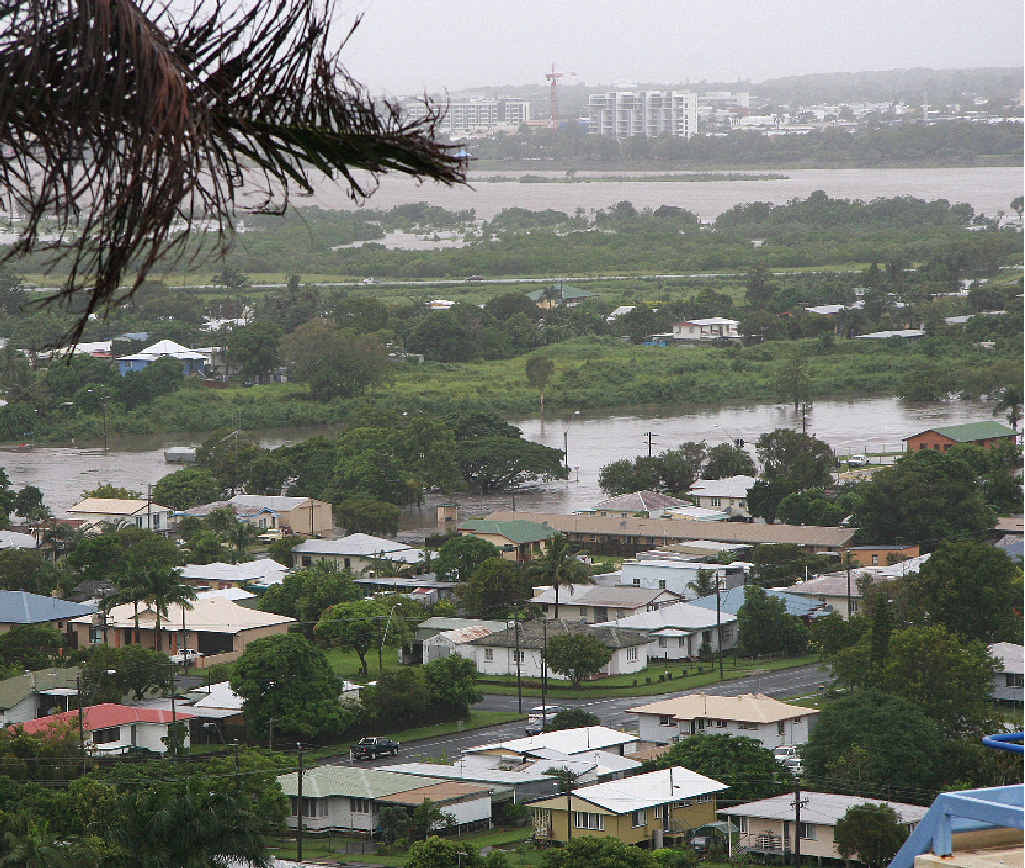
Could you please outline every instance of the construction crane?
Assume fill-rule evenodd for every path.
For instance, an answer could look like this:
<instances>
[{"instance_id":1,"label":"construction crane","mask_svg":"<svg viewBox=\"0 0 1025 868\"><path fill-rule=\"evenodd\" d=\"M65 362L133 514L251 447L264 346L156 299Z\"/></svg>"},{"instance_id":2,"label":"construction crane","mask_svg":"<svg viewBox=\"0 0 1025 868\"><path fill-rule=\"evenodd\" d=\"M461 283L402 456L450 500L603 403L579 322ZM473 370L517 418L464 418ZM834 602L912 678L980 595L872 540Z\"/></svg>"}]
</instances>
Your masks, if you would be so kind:
<instances>
[{"instance_id":1,"label":"construction crane","mask_svg":"<svg viewBox=\"0 0 1025 868\"><path fill-rule=\"evenodd\" d=\"M557 88L559 80L565 76L575 76L575 73L557 72L555 64L553 61L551 71L545 74L545 78L550 84L550 100L551 116L550 125L553 130L558 129L558 107Z\"/></svg>"}]
</instances>

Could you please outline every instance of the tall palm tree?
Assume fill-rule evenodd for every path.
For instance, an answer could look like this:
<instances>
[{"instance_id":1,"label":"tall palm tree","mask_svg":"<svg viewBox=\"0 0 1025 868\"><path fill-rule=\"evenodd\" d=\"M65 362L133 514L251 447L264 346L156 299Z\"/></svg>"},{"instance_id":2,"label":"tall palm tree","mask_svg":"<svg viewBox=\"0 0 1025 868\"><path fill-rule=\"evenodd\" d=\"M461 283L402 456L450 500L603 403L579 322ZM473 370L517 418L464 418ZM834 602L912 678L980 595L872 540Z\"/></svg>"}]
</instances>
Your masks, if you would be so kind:
<instances>
[{"instance_id":1,"label":"tall palm tree","mask_svg":"<svg viewBox=\"0 0 1025 868\"><path fill-rule=\"evenodd\" d=\"M997 400L994 405L993 414L998 415L1005 413L1011 427L1016 431L1018 422L1022 419L1023 392L1021 387L1016 385L1001 387L997 393Z\"/></svg>"},{"instance_id":2,"label":"tall palm tree","mask_svg":"<svg viewBox=\"0 0 1025 868\"><path fill-rule=\"evenodd\" d=\"M147 576L146 600L153 605L156 615L154 642L154 650L160 650L160 635L161 617L168 617L169 605L181 605L183 609L192 609L191 603L196 600L196 591L192 586L182 581L180 571L176 569L154 571Z\"/></svg>"},{"instance_id":3,"label":"tall palm tree","mask_svg":"<svg viewBox=\"0 0 1025 868\"><path fill-rule=\"evenodd\" d=\"M153 0L0 0L0 200L28 216L18 239L0 260L42 251L68 264L63 296L87 296L68 340L77 341L92 311L120 302L142 284L153 265L172 250L197 255L196 239L173 228L181 221L212 220L219 226L218 247L226 250L236 207L262 213L282 213L292 192L311 194L321 175L340 181L353 199L364 200L374 185L353 175L355 169L377 175L392 171L451 184L466 181L460 161L434 138L442 112L426 101L421 117L411 118L394 103L376 101L345 70L339 58L348 36L334 32L334 3L317 0L276 0L230 4L219 0L182 6ZM59 241L45 242L40 229L51 220L57 221ZM135 272L127 292L119 288L128 267Z\"/></svg>"},{"instance_id":4,"label":"tall palm tree","mask_svg":"<svg viewBox=\"0 0 1025 868\"><path fill-rule=\"evenodd\" d=\"M554 618L559 619L559 586L592 582L590 574L585 565L578 560L565 535L555 534L547 540L544 555L532 563L528 569L529 574L534 578L554 587L555 597Z\"/></svg>"},{"instance_id":5,"label":"tall palm tree","mask_svg":"<svg viewBox=\"0 0 1025 868\"><path fill-rule=\"evenodd\" d=\"M118 577L117 582L118 592L102 600L102 607L106 616L112 606L131 602L134 607L134 634L133 641L137 644L140 640L139 615L139 605L146 597L148 589L148 583L145 576L135 572L131 571Z\"/></svg>"}]
</instances>

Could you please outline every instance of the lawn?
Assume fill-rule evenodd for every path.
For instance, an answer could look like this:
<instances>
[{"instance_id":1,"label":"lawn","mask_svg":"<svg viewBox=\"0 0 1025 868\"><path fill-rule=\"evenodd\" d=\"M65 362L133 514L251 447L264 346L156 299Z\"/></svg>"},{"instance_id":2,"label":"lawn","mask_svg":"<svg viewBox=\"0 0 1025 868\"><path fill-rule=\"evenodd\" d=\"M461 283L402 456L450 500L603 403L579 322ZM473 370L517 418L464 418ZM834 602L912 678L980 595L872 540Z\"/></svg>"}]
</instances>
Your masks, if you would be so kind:
<instances>
[{"instance_id":1,"label":"lawn","mask_svg":"<svg viewBox=\"0 0 1025 868\"><path fill-rule=\"evenodd\" d=\"M364 682L375 679L381 672L375 650L367 655L368 672L367 676L360 675L360 664L358 656L354 651L337 648L324 649L332 668L337 675L350 681L359 682ZM398 662L396 648L385 648L382 658L383 668L386 672L401 669L405 665Z\"/></svg>"},{"instance_id":2,"label":"lawn","mask_svg":"<svg viewBox=\"0 0 1025 868\"><path fill-rule=\"evenodd\" d=\"M617 676L584 683L578 689L549 679L548 694L550 698L576 698L583 699L614 696L640 696L687 690L720 682L717 664L705 663L697 667L676 663L666 667L661 664L651 665L641 673ZM808 665L820 661L816 655L802 657L759 660L740 658L736 666L731 658L724 661L724 680L733 680L759 673ZM485 680L478 681L479 687L485 693L511 695L516 694L516 681L514 676L490 676ZM540 689L535 678L524 682L523 695L532 697L540 696ZM671 678L664 679L667 668Z\"/></svg>"}]
</instances>

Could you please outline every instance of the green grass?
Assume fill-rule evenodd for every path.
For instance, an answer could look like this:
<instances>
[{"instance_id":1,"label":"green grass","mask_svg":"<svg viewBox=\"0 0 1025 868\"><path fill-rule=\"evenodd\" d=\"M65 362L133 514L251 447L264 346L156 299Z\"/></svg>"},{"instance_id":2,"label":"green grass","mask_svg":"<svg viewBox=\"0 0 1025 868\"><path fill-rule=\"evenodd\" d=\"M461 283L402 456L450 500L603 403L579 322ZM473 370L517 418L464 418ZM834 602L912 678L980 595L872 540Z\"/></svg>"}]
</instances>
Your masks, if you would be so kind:
<instances>
[{"instance_id":1,"label":"green grass","mask_svg":"<svg viewBox=\"0 0 1025 868\"><path fill-rule=\"evenodd\" d=\"M364 682L375 679L381 672L379 668L376 652L369 653L367 657L368 671L366 676L360 674L360 664L358 656L354 651L337 648L324 649L329 662L336 674L341 677L354 682ZM405 666L397 661L395 648L385 648L382 660L384 671L393 671L401 669Z\"/></svg>"},{"instance_id":2,"label":"green grass","mask_svg":"<svg viewBox=\"0 0 1025 868\"><path fill-rule=\"evenodd\" d=\"M548 697L561 699L574 698L585 699L614 696L640 696L682 691L720 682L718 664L703 663L699 674L693 663L683 667L677 662L668 667L673 679L660 681L658 677L664 674L666 667L658 663L637 674L616 676L584 683L578 689L549 680ZM802 666L818 662L819 658L813 654L801 657L760 660L741 658L736 667L731 659L724 660L724 681L750 676L756 672L765 672ZM478 684L484 693L516 695L516 681L514 676L488 676L487 680ZM529 687L524 685L523 696L540 696L540 688L533 685L537 682L532 678ZM683 669L689 673L685 676L680 676Z\"/></svg>"}]
</instances>

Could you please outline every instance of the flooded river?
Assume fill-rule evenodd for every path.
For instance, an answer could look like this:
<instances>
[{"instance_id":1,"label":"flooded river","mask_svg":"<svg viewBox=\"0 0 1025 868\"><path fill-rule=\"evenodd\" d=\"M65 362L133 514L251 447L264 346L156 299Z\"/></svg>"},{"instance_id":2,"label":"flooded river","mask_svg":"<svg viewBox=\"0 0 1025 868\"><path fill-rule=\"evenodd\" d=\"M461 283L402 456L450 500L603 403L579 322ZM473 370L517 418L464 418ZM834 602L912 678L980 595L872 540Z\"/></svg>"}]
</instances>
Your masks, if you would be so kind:
<instances>
[{"instance_id":1,"label":"flooded river","mask_svg":"<svg viewBox=\"0 0 1025 868\"><path fill-rule=\"evenodd\" d=\"M602 466L614 460L635 456L647 450L646 432L653 431L655 452L671 448L685 441L727 442L742 437L749 450L760 433L780 427L800 427L801 421L791 406L776 404L735 404L704 408L676 406L628 408L618 413L601 412L573 414L563 418L513 420L529 439L560 449L567 445L572 480L553 484L540 491L517 494L516 509L539 509L563 512L586 507L602 498L596 479ZM0 450L0 462L17 487L31 483L42 489L47 504L58 516L76 502L84 491L105 482L142 491L176 468L163 460L163 447L200 443L203 435L158 437L112 438L109 454L98 448L39 447L28 451ZM808 431L829 443L839 454L899 450L901 438L931 426L992 418L990 405L968 401L910 404L891 397L864 400L816 402L808 417ZM339 429L329 427L249 432L270 448ZM483 499L472 495L457 496L453 499L475 509L510 508L512 495L500 494ZM407 512L403 524L410 527L433 524L432 499L422 509Z\"/></svg>"}]
</instances>

